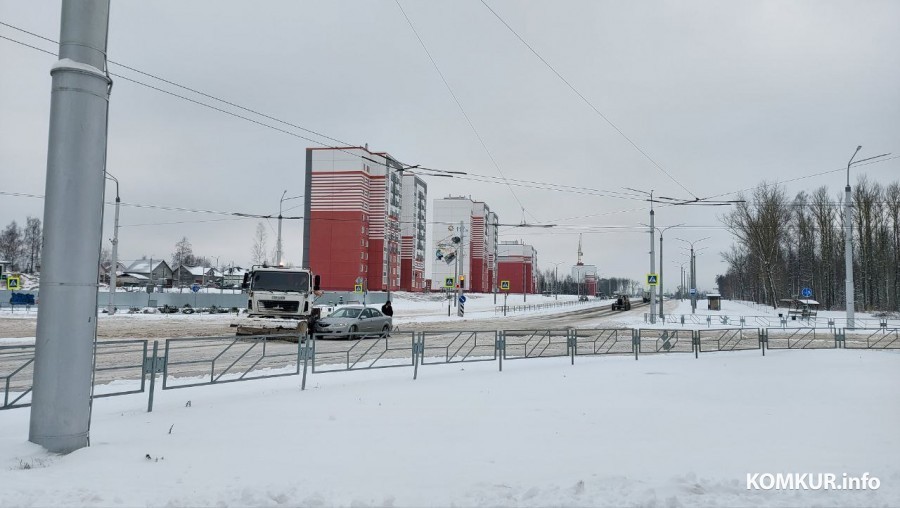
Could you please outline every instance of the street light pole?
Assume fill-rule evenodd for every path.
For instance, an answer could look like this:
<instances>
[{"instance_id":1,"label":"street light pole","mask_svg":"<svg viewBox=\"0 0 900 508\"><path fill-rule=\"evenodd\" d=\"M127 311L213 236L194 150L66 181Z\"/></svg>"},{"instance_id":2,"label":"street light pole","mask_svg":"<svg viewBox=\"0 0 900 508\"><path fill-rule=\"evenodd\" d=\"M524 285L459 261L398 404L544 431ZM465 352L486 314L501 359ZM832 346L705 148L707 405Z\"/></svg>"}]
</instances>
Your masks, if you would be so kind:
<instances>
[{"instance_id":1,"label":"street light pole","mask_svg":"<svg viewBox=\"0 0 900 508\"><path fill-rule=\"evenodd\" d=\"M696 312L696 262L694 246L695 244L708 239L712 237L704 237L704 238L691 242L680 238L676 238L690 245L690 259L689 263L690 273L690 286L693 291L690 295L692 314Z\"/></svg>"},{"instance_id":2,"label":"street light pole","mask_svg":"<svg viewBox=\"0 0 900 508\"><path fill-rule=\"evenodd\" d=\"M282 230L282 222L283 218L282 211L283 202L289 200L295 199L303 196L301 195L284 198L288 190L284 190L279 205L277 236L276 249L275 263L278 267L283 265Z\"/></svg>"},{"instance_id":3,"label":"street light pole","mask_svg":"<svg viewBox=\"0 0 900 508\"><path fill-rule=\"evenodd\" d=\"M846 272L845 283L846 321L846 327L850 329L854 328L855 301L853 275L852 242L852 217L851 194L851 187L849 181L849 174L851 165L855 157L862 147L859 145L847 165L847 180L845 189L844 218L845 242L845 268Z\"/></svg>"},{"instance_id":4,"label":"street light pole","mask_svg":"<svg viewBox=\"0 0 900 508\"><path fill-rule=\"evenodd\" d=\"M663 236L666 230L685 225L683 224L678 224L676 225L667 227L659 230L660 236L660 271L658 280L659 286L659 317L664 320L664 315L663 302L664 304L663 287L664 282L663 273L664 269L663 252Z\"/></svg>"},{"instance_id":5,"label":"street light pole","mask_svg":"<svg viewBox=\"0 0 900 508\"><path fill-rule=\"evenodd\" d=\"M287 191L285 189L280 200L279 206L278 225L277 233L276 252L276 256L275 263L277 266L281 266L282 260L282 218L283 220L282 211L282 207L285 196Z\"/></svg>"},{"instance_id":6,"label":"street light pole","mask_svg":"<svg viewBox=\"0 0 900 508\"><path fill-rule=\"evenodd\" d=\"M114 236L111 241L112 245L112 250L110 270L109 281L108 310L108 314L112 315L116 313L115 299L117 284L117 253L118 243L119 221L120 200L119 189L119 182L115 177L106 172L106 177L114 181L116 185L116 191L114 229Z\"/></svg>"},{"instance_id":7,"label":"street light pole","mask_svg":"<svg viewBox=\"0 0 900 508\"><path fill-rule=\"evenodd\" d=\"M852 218L851 189L849 175L851 165L891 155L890 153L880 155L864 159L854 162L853 160L862 147L860 144L848 162L847 169L847 175L845 191L844 216L845 246L845 269L846 273L845 284L846 314L847 328L854 329L855 300L853 276L852 241Z\"/></svg>"}]
</instances>

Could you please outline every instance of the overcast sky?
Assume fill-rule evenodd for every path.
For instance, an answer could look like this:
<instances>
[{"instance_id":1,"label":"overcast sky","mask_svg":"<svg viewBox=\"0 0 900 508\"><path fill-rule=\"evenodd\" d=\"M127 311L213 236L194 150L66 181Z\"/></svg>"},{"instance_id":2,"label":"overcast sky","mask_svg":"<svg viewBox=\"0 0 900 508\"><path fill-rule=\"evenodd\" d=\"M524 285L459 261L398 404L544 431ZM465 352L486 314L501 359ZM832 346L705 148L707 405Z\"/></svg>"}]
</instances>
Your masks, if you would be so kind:
<instances>
[{"instance_id":1,"label":"overcast sky","mask_svg":"<svg viewBox=\"0 0 900 508\"><path fill-rule=\"evenodd\" d=\"M859 158L900 150L900 1L720 2L486 1L502 18L601 113L673 178L668 177L574 92L501 23L481 1L399 1L483 141L484 147L444 84L395 1L113 2L108 47L110 59L340 140L387 153L408 164L618 193L628 186L674 197L734 197L732 193L768 181L783 181L832 170L839 171L786 184L789 195L827 185L836 197L842 190L846 165L856 146L863 145ZM280 196L303 194L305 148L335 142L273 121L241 113L323 143L318 144L223 114L118 78L110 102L108 171L120 179L122 202L230 212L277 214ZM649 234L639 226L648 222L648 202L589 191L550 191L530 183L514 187L470 179L427 178L430 199L465 194L489 204L503 223L557 223L552 229L501 228L501 240L524 240L536 246L541 267L565 269L575 262L579 232L584 234L585 262L597 265L602 276L642 278L649 268ZM0 192L44 194L52 56L0 38ZM257 220L230 220L222 215L122 207L119 256L127 261L146 256L170 258L177 240L187 235L197 253L225 263L248 264ZM682 241L710 237L698 262L699 287L713 288L715 275L726 270L718 255L734 241L718 218L726 209L706 207L658 207L657 226L688 225L665 235L665 268L671 285L685 256ZM57 41L60 21L60 2L0 1L0 21ZM41 199L0 194L0 226L44 213ZM852 169L852 183L860 173L882 184L900 179L900 159ZM284 223L285 258L301 261L301 222ZM110 70L204 102L215 102L111 64ZM56 52L55 45L0 24L0 35ZM285 202L290 214L302 215L302 199ZM274 248L276 221L264 221ZM113 214L109 206L104 224L110 239Z\"/></svg>"}]
</instances>

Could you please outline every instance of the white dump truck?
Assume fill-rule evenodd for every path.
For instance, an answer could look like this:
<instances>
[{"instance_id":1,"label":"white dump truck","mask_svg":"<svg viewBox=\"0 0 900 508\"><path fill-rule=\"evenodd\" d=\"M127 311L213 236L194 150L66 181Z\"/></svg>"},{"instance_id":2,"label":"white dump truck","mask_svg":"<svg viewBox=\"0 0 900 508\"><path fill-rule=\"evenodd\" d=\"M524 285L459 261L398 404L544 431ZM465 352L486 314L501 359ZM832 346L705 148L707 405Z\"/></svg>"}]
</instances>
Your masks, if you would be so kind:
<instances>
[{"instance_id":1,"label":"white dump truck","mask_svg":"<svg viewBox=\"0 0 900 508\"><path fill-rule=\"evenodd\" d=\"M237 335L290 334L304 335L318 317L319 309L313 305L316 297L320 295L320 277L311 273L310 269L261 266L257 265L245 274L242 288L247 296L247 317L231 325L237 328Z\"/></svg>"}]
</instances>

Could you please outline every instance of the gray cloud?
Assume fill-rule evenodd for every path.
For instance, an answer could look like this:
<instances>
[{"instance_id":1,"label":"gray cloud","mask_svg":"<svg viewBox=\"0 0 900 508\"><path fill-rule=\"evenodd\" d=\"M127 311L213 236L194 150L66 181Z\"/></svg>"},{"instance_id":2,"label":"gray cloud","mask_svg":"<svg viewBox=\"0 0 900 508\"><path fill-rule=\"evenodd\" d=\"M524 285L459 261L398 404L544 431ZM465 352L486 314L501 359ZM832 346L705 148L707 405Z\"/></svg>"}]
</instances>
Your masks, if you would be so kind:
<instances>
[{"instance_id":1,"label":"gray cloud","mask_svg":"<svg viewBox=\"0 0 900 508\"><path fill-rule=\"evenodd\" d=\"M900 151L900 63L897 2L516 2L495 0L488 3L614 123L690 191L703 197L843 167L858 143L867 155ZM498 176L497 170L449 95L394 2L116 2L111 9L109 58L349 142L389 152L404 162ZM529 52L480 2L412 2L401 2L506 177L618 191L627 186L685 198L687 193L648 162ZM117 79L110 108L109 171L121 179L122 201L254 213L276 213L281 192L302 193L305 148L314 144L197 106ZM51 57L0 39L0 164L5 192L44 193ZM505 229L503 238L533 242L545 267L559 261L575 261L578 233L583 231L586 261L598 265L601 273L641 278L647 270L647 232L562 227L552 230ZM177 240L187 235L197 252L227 262L248 263L255 220L123 227L120 252L124 258L169 256ZM648 220L646 202L514 187L529 220L575 225L635 226ZM712 236L699 263L701 286L712 287L714 275L724 270L717 257L732 241L717 219L722 208L658 208L657 224L707 227L668 233L667 238ZM506 185L433 178L428 181L431 198L463 194L488 202L503 223L519 223L524 214ZM59 32L59 3L0 1L1 21L56 39ZM221 219L217 216L123 208L123 225ZM43 213L41 200L0 195L0 225ZM843 183L841 172L788 184L789 193L826 184L836 196ZM897 160L853 170L883 183L899 178ZM299 262L301 225L285 224L287 258ZM0 34L53 50L53 46L0 25ZM675 241L666 244L668 272L684 255Z\"/></svg>"}]
</instances>

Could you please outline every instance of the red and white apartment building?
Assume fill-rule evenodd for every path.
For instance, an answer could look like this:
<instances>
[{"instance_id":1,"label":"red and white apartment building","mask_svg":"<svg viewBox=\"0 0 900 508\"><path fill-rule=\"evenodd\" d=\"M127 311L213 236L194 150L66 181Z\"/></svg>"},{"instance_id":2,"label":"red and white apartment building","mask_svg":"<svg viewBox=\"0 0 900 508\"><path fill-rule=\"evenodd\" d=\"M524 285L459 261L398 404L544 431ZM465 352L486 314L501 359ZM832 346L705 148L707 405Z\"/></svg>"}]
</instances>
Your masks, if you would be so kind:
<instances>
[{"instance_id":1,"label":"red and white apartment building","mask_svg":"<svg viewBox=\"0 0 900 508\"><path fill-rule=\"evenodd\" d=\"M469 197L451 197L434 200L432 276L431 290L437 291L443 289L447 278L455 278L467 291L488 293L497 288L496 266L498 246L498 218L484 202L476 201Z\"/></svg>"},{"instance_id":2,"label":"red and white apartment building","mask_svg":"<svg viewBox=\"0 0 900 508\"><path fill-rule=\"evenodd\" d=\"M416 175L406 171L402 178L401 222L400 229L401 238L400 275L400 286L402 290L414 292L421 292L425 290L425 276L426 214L427 186L423 180Z\"/></svg>"},{"instance_id":3,"label":"red and white apartment building","mask_svg":"<svg viewBox=\"0 0 900 508\"><path fill-rule=\"evenodd\" d=\"M400 289L402 280L401 257L401 226L402 190L401 165L387 153L369 151L367 147L341 147L337 148L306 148L306 168L303 264L321 277L321 287L325 290L351 291L357 283L371 291ZM423 193L421 199L414 200L415 206L424 206L426 195L425 184L413 182L413 187ZM424 239L420 255L424 264ZM415 252L410 252L410 258L415 259Z\"/></svg>"},{"instance_id":4,"label":"red and white apartment building","mask_svg":"<svg viewBox=\"0 0 900 508\"><path fill-rule=\"evenodd\" d=\"M498 258L498 281L509 281L510 285L509 293L535 293L537 289L537 251L533 246L517 241L505 241L499 243Z\"/></svg>"}]
</instances>

